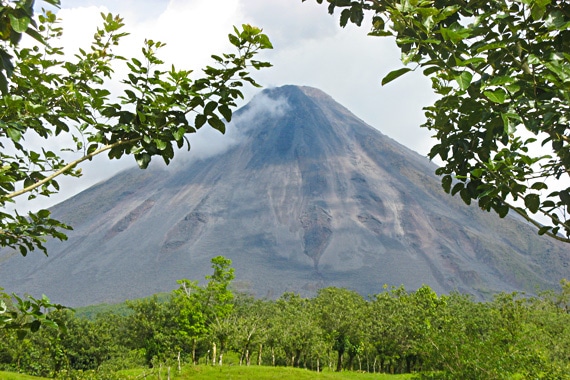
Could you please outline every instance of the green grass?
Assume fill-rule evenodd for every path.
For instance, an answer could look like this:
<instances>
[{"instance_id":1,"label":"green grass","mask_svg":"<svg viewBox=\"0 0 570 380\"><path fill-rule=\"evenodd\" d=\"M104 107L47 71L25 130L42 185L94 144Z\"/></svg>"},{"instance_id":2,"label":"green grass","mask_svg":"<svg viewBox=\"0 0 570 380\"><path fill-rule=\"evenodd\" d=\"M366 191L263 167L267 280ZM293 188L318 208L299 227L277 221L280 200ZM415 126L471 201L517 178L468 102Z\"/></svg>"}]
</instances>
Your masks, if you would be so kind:
<instances>
[{"instance_id":1,"label":"green grass","mask_svg":"<svg viewBox=\"0 0 570 380\"><path fill-rule=\"evenodd\" d=\"M332 380L405 380L412 379L412 375L393 375L366 373L360 373L352 371L345 371L338 373L327 370L319 373L313 371L302 369L286 367L252 366L231 366L227 365L222 367L202 366L189 366L183 367L181 373L178 373L175 367L171 368L170 378L174 380L184 380L188 379L197 380L248 380L252 379L261 380L287 379L296 380L309 380L313 379ZM146 369L140 368L120 371L117 377L127 380L141 379L152 380L159 378L158 369ZM25 375L16 373L0 371L0 380L39 380L44 378ZM167 369L162 367L160 375L161 379L167 379Z\"/></svg>"},{"instance_id":2,"label":"green grass","mask_svg":"<svg viewBox=\"0 0 570 380\"><path fill-rule=\"evenodd\" d=\"M5 380L33 380L46 379L44 378L31 376L17 373L0 371L0 379Z\"/></svg>"},{"instance_id":3,"label":"green grass","mask_svg":"<svg viewBox=\"0 0 570 380\"><path fill-rule=\"evenodd\" d=\"M300 380L320 379L341 380L345 379L360 380L405 380L412 379L412 375L391 375L367 373L361 373L350 371L344 371L339 373L328 371L318 373L313 371L302 369L286 367L252 366L224 366L220 367L204 366L185 366L179 375L175 368L171 368L171 379L186 380L184 379L201 380L215 380L219 379L244 380L254 379L259 380L287 379ZM120 371L120 375L126 379L134 379L141 378L147 375L146 379L151 379L158 378L158 369L149 370L137 369L133 370ZM167 369L162 367L161 378L165 379L167 375Z\"/></svg>"}]
</instances>

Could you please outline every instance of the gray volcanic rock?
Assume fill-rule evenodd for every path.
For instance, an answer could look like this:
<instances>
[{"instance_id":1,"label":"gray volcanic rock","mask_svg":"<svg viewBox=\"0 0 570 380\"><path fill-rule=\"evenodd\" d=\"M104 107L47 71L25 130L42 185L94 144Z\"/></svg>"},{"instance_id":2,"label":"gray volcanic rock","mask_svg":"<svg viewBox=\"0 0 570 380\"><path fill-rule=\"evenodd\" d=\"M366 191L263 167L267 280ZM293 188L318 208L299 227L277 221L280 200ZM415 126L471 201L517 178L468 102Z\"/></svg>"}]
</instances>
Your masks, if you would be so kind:
<instances>
[{"instance_id":1,"label":"gray volcanic rock","mask_svg":"<svg viewBox=\"0 0 570 380\"><path fill-rule=\"evenodd\" d=\"M425 283L441 294L455 290L486 298L494 292L556 287L561 278L570 278L570 254L568 246L536 235L533 229L514 218L501 218L466 205L442 191L432 163L362 122L323 92L309 87L286 86L264 91L234 116L240 139L226 151L216 156L165 169L127 170L54 207L52 215L74 226L67 242L48 242L49 258L37 252L25 258L6 250L0 254L0 285L10 291L48 294L54 301L73 306L119 301L175 288L177 278L202 279L210 270L210 258L221 254L233 260L237 288L264 297L277 297L287 290L311 296L323 286L347 287L366 295L380 292L385 284L415 289Z\"/></svg>"}]
</instances>

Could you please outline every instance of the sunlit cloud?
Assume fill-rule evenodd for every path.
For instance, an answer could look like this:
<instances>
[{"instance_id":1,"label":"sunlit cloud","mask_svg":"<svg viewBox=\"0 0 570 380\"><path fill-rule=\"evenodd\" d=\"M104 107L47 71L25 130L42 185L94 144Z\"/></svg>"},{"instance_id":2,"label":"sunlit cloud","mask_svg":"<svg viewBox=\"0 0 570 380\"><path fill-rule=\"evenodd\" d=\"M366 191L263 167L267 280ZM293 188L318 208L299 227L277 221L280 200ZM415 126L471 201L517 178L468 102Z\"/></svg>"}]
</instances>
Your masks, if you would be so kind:
<instances>
[{"instance_id":1,"label":"sunlit cloud","mask_svg":"<svg viewBox=\"0 0 570 380\"><path fill-rule=\"evenodd\" d=\"M211 63L210 55L233 51L226 38L235 26L248 23L261 27L271 38L275 48L260 55L260 59L269 60L274 67L253 74L254 78L265 87L293 84L317 87L327 93L367 123L412 149L425 156L431 146L430 133L418 127L423 121L422 107L433 102L429 82L418 73L411 73L384 87L380 85L381 78L391 70L400 66L399 53L392 40L366 36L368 26L360 28L350 26L342 30L338 25L338 16L329 16L326 7L313 1L279 0L121 0L76 0L64 1L58 13L64 32L61 42L71 58L78 48L88 49L97 27L102 24L101 13L119 13L125 20L125 31L131 33L115 51L119 55L140 57L140 50L145 39L159 40L167 45L157 53L168 65L173 64L180 69L193 69L198 76L202 67ZM128 157L117 162L102 157L84 165L84 178L63 180L61 196L42 201L44 207L73 194L113 175L119 170L134 165L134 159ZM192 151L181 155L207 156L209 151L220 152L240 139L229 131L225 136L212 129L190 136ZM245 87L243 105L260 90ZM126 76L126 69L124 64L115 67L118 78ZM108 85L113 92L122 91L119 81Z\"/></svg>"}]
</instances>

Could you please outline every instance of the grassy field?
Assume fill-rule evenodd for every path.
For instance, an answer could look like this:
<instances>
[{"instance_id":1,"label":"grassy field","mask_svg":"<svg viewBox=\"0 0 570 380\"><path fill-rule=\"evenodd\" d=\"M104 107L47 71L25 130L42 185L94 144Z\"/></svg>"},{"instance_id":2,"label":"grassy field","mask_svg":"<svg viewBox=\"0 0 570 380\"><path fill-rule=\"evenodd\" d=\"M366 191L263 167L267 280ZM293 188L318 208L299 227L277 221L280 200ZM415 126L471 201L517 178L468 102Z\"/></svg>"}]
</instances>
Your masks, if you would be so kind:
<instances>
[{"instance_id":1,"label":"grassy field","mask_svg":"<svg viewBox=\"0 0 570 380\"><path fill-rule=\"evenodd\" d=\"M3 380L32 380L45 379L43 378L37 377L20 374L16 373L0 371L0 379Z\"/></svg>"},{"instance_id":2,"label":"grassy field","mask_svg":"<svg viewBox=\"0 0 570 380\"><path fill-rule=\"evenodd\" d=\"M261 380L287 379L298 380L309 380L313 379L332 380L403 380L412 379L412 375L388 375L365 373L350 372L348 371L339 373L327 371L319 373L303 369L280 367L254 366L225 366L221 367L201 366L188 366L181 369L183 370L179 374L174 367L171 370L170 378L180 380L190 379L195 380L216 380L220 379L229 380L248 380L252 379ZM118 372L119 377L126 380L143 379L149 380L159 378L159 371L156 369L135 369ZM0 371L0 379L5 380L37 380L46 378L36 377L7 372ZM167 380L167 369L163 368L160 372L160 379Z\"/></svg>"},{"instance_id":3,"label":"grassy field","mask_svg":"<svg viewBox=\"0 0 570 380\"><path fill-rule=\"evenodd\" d=\"M316 379L345 380L402 380L411 379L413 375L386 375L366 373L350 372L348 371L339 373L328 371L317 373L313 371L295 368L285 367L253 366L224 366L220 367L204 366L186 366L179 375L175 369L171 369L171 378L183 380L187 379L206 380L216 380L220 379L243 380L255 379L260 380L282 379L305 380ZM134 370L124 371L120 373L126 379L147 378L158 378L158 372L155 368L152 372L152 377L144 377L144 370ZM167 370L163 368L161 372L161 379L167 379ZM146 373L151 373L147 368Z\"/></svg>"}]
</instances>

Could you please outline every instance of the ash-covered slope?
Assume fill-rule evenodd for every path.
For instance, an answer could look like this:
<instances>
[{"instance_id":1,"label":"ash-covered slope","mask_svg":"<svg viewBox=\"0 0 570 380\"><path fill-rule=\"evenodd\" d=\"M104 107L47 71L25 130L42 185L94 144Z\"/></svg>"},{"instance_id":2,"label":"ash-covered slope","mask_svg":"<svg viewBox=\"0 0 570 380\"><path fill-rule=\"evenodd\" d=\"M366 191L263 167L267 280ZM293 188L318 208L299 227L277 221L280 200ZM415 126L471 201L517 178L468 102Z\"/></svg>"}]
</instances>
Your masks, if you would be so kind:
<instances>
[{"instance_id":1,"label":"ash-covered slope","mask_svg":"<svg viewBox=\"0 0 570 380\"><path fill-rule=\"evenodd\" d=\"M426 283L438 292L461 291L485 297L494 292L554 287L562 277L570 278L570 254L567 246L536 235L532 229L512 218L501 219L444 194L429 161L376 131L319 90L306 87L286 86L265 91L236 114L241 138L231 149L214 157L175 168L125 171L53 208L54 216L74 225L67 242L49 242L49 259L38 253L23 258L5 251L0 255L0 285L11 291L48 294L53 300L70 305L117 301L173 289L180 278L201 279L209 270L209 259L220 254L233 259L238 288L271 298L289 290L309 296L322 286L348 287L364 294L380 293L383 283L414 289Z\"/></svg>"}]
</instances>

